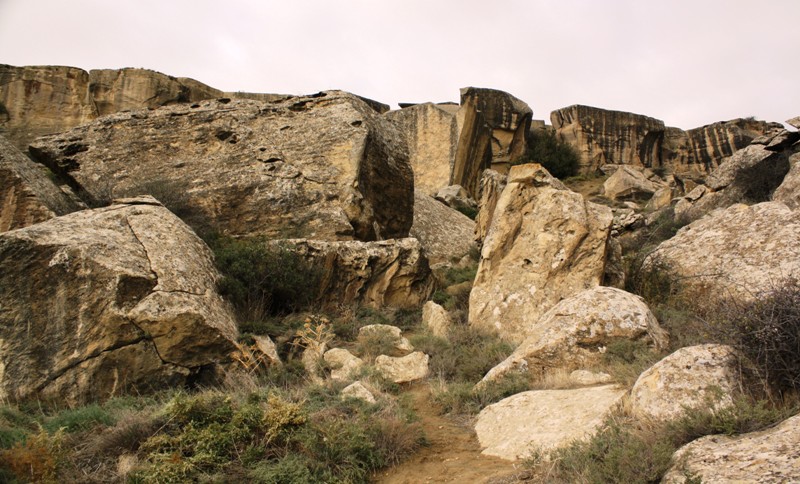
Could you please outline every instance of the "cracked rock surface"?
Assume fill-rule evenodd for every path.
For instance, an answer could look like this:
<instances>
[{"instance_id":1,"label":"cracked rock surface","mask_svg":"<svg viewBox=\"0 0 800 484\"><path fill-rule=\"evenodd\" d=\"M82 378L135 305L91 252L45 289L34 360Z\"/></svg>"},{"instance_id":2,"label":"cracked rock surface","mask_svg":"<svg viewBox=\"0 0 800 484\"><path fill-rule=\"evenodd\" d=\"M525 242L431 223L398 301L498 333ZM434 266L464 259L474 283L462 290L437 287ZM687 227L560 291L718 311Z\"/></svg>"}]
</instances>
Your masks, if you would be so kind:
<instances>
[{"instance_id":1,"label":"cracked rock surface","mask_svg":"<svg viewBox=\"0 0 800 484\"><path fill-rule=\"evenodd\" d=\"M234 348L238 330L232 315L216 291L217 274L210 251L198 237L181 221L151 197L121 200L122 202L100 209L77 212L25 228L0 234L0 342L0 399L60 398L72 405L129 391L142 392L187 382L203 368L224 360Z\"/></svg>"}]
</instances>

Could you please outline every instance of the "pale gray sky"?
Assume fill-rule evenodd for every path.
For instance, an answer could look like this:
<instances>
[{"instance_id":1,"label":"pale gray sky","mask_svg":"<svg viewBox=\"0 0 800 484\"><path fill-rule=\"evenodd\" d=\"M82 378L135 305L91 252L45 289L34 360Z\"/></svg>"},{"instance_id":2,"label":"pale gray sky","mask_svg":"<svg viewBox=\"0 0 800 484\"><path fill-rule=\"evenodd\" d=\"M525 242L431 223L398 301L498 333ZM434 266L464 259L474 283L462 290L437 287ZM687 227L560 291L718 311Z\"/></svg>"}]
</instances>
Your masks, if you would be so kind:
<instances>
[{"instance_id":1,"label":"pale gray sky","mask_svg":"<svg viewBox=\"0 0 800 484\"><path fill-rule=\"evenodd\" d=\"M800 114L800 0L455 0L0 0L0 62L15 65L67 64L89 70L95 68L145 67L172 75L191 77L220 89L298 94L336 88L352 92L393 105L399 102L458 101L460 87L489 87L508 91L531 105L535 118L548 119L551 110L577 103L645 114L686 129L720 120L750 116L780 122Z\"/></svg>"}]
</instances>

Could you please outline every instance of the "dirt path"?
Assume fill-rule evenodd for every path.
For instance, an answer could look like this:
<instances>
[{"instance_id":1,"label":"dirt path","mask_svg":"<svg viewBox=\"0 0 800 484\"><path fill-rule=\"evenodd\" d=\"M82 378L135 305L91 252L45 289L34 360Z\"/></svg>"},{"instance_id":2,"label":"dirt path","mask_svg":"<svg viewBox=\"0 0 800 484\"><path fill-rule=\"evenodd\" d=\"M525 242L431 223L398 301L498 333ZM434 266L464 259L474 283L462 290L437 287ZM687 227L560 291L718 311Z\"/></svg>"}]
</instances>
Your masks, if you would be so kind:
<instances>
[{"instance_id":1,"label":"dirt path","mask_svg":"<svg viewBox=\"0 0 800 484\"><path fill-rule=\"evenodd\" d=\"M411 484L452 482L469 484L489 483L496 484L517 482L515 476L519 473L514 467L513 463L496 458L480 455L481 450L477 438L472 430L466 423L462 425L437 413L430 399L430 388L426 382L412 387L409 391L413 398L414 406L425 432L429 445L423 448L409 460L396 467L385 470L375 476L375 482L386 484Z\"/></svg>"}]
</instances>

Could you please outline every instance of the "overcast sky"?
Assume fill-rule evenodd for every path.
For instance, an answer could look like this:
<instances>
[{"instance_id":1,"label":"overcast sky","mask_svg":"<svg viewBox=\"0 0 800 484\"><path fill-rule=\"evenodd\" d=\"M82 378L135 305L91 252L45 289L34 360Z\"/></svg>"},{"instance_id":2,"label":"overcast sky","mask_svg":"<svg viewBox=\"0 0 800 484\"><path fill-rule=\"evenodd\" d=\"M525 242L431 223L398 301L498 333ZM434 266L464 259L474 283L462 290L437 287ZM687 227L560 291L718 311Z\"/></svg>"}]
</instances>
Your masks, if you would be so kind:
<instances>
[{"instance_id":1,"label":"overcast sky","mask_svg":"<svg viewBox=\"0 0 800 484\"><path fill-rule=\"evenodd\" d=\"M432 0L0 0L0 62L15 65L68 65L85 68L145 67L176 76L191 77L222 90L300 94L335 88L349 91L396 106L397 102L458 101L460 87L469 86L502 89L529 103L537 119L549 119L549 111L576 103L649 115L686 129L721 120L750 116L780 122L800 114L800 0Z\"/></svg>"}]
</instances>

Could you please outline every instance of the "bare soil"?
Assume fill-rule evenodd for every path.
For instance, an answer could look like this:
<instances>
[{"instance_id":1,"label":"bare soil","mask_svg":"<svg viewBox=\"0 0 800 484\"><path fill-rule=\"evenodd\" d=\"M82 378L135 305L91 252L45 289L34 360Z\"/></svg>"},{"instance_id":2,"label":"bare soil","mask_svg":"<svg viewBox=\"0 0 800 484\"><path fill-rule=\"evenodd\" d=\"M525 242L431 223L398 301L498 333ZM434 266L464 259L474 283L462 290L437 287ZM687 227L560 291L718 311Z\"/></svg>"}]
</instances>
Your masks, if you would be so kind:
<instances>
[{"instance_id":1,"label":"bare soil","mask_svg":"<svg viewBox=\"0 0 800 484\"><path fill-rule=\"evenodd\" d=\"M459 421L439 414L431 399L430 386L426 383L420 383L410 388L409 392L413 399L414 407L424 429L428 444L408 460L398 466L384 470L374 476L374 482L385 484L410 484L451 482L470 484L502 484L519 482L526 474L518 464L500 459L481 455L481 448L469 421Z\"/></svg>"}]
</instances>

